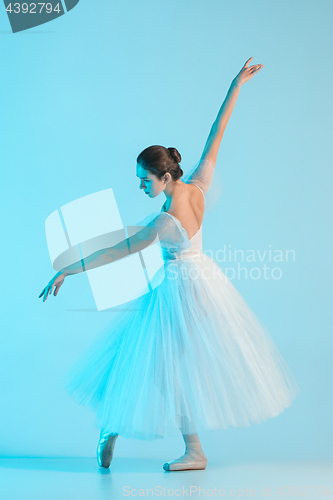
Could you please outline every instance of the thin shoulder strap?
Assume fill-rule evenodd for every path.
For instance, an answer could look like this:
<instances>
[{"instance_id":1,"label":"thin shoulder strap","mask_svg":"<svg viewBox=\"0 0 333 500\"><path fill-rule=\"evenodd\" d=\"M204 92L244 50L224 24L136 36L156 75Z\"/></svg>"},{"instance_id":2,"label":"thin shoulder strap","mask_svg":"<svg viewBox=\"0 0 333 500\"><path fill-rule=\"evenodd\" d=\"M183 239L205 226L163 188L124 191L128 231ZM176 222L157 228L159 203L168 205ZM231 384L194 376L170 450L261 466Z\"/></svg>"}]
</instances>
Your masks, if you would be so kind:
<instances>
[{"instance_id":1,"label":"thin shoulder strap","mask_svg":"<svg viewBox=\"0 0 333 500\"><path fill-rule=\"evenodd\" d=\"M190 183L194 185L198 188L199 188L199 189L203 195L205 201L205 195L202 189L197 183L193 182Z\"/></svg>"},{"instance_id":2,"label":"thin shoulder strap","mask_svg":"<svg viewBox=\"0 0 333 500\"><path fill-rule=\"evenodd\" d=\"M193 183L200 188L205 196L211 184L212 179L215 167L215 163L207 159L201 158L199 162L194 165L189 172L187 172L183 178L183 181L189 183Z\"/></svg>"}]
</instances>

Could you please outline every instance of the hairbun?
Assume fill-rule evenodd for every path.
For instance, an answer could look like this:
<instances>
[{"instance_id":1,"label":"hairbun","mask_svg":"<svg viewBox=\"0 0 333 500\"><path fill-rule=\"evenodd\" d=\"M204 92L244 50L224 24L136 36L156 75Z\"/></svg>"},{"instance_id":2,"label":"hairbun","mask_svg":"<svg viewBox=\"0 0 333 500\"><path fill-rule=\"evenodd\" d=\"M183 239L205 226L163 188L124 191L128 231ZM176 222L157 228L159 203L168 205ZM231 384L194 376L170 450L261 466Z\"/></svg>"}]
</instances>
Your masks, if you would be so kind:
<instances>
[{"instance_id":1,"label":"hairbun","mask_svg":"<svg viewBox=\"0 0 333 500\"><path fill-rule=\"evenodd\" d=\"M181 162L181 156L177 149L172 147L168 147L170 148L167 148L172 158L177 164Z\"/></svg>"}]
</instances>

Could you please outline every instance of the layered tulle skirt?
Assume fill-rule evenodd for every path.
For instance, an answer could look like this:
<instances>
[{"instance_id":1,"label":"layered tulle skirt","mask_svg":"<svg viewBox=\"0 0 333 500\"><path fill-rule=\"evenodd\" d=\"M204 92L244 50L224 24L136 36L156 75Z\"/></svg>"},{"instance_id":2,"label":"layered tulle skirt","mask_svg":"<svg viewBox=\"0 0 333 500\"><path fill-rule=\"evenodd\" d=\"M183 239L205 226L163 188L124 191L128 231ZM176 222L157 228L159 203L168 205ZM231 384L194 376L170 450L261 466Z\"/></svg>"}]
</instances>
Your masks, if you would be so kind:
<instances>
[{"instance_id":1,"label":"layered tulle skirt","mask_svg":"<svg viewBox=\"0 0 333 500\"><path fill-rule=\"evenodd\" d=\"M156 278L161 283L150 292L123 306L64 379L67 392L79 403L96 411L96 426L107 432L119 434L126 438L153 439L174 435L198 433L205 430L220 430L231 426L240 428L260 423L279 414L291 405L300 390L288 366L268 332L248 306L238 291L213 260L200 251L196 256L166 261Z\"/></svg>"}]
</instances>

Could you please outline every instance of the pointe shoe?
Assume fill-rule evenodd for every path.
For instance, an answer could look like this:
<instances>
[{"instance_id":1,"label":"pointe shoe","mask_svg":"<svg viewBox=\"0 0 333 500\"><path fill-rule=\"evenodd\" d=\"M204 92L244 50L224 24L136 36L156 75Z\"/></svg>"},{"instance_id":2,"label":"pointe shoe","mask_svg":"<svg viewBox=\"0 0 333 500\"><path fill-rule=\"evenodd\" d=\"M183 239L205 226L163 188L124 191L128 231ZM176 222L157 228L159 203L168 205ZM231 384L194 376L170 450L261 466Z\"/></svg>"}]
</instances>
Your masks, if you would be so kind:
<instances>
[{"instance_id":1,"label":"pointe shoe","mask_svg":"<svg viewBox=\"0 0 333 500\"><path fill-rule=\"evenodd\" d=\"M107 434L102 435L99 441L97 449L97 456L98 466L108 468L110 465L113 457L113 453L116 439L118 436L118 434L109 434L105 433Z\"/></svg>"},{"instance_id":2,"label":"pointe shoe","mask_svg":"<svg viewBox=\"0 0 333 500\"><path fill-rule=\"evenodd\" d=\"M163 465L163 469L167 471L193 470L203 470L206 468L207 464L207 458L203 455L201 459L197 460L177 460L169 462L167 462Z\"/></svg>"}]
</instances>

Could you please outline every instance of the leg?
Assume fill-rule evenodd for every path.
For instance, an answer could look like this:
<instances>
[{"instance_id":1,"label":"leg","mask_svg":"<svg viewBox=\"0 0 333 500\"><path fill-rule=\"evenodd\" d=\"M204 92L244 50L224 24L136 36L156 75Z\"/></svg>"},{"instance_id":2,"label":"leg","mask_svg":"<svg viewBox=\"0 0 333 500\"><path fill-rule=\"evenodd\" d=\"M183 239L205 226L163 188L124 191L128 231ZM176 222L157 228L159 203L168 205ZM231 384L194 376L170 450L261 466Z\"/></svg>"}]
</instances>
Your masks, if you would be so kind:
<instances>
[{"instance_id":1,"label":"leg","mask_svg":"<svg viewBox=\"0 0 333 500\"><path fill-rule=\"evenodd\" d=\"M182 434L185 444L185 454L179 458L173 461L165 463L163 466L164 470L172 471L181 470L198 470L205 469L207 464L207 459L201 447L199 438L197 434Z\"/></svg>"}]
</instances>

